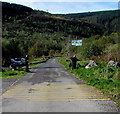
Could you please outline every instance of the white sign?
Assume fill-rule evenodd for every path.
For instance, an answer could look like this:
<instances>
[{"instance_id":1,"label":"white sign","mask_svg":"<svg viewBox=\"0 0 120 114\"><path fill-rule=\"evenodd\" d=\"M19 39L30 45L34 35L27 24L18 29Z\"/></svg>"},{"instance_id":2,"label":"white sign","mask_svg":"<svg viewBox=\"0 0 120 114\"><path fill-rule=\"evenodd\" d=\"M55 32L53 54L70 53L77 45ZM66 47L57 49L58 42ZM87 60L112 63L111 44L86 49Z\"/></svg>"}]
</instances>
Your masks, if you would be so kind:
<instances>
[{"instance_id":1,"label":"white sign","mask_svg":"<svg viewBox=\"0 0 120 114\"><path fill-rule=\"evenodd\" d=\"M82 46L82 40L72 40L72 46Z\"/></svg>"}]
</instances>

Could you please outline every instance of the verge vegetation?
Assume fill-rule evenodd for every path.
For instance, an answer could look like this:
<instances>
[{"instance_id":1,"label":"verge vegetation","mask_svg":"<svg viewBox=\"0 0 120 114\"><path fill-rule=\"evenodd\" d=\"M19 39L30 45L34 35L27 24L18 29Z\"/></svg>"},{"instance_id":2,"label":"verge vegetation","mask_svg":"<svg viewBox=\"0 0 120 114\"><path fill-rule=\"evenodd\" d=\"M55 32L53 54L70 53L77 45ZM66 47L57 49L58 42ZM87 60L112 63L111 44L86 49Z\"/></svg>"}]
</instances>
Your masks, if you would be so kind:
<instances>
[{"instance_id":1,"label":"verge vegetation","mask_svg":"<svg viewBox=\"0 0 120 114\"><path fill-rule=\"evenodd\" d=\"M25 71L25 67L19 67L17 70L13 71L6 69L3 68L3 70L2 68L3 72L0 72L0 78L7 79L18 79L22 77L23 76L25 76L25 74L29 73ZM39 64L45 62L49 59L47 58L37 58L29 62L29 68L30 72L31 70L39 65L41 65Z\"/></svg>"},{"instance_id":2,"label":"verge vegetation","mask_svg":"<svg viewBox=\"0 0 120 114\"><path fill-rule=\"evenodd\" d=\"M110 98L118 104L119 107L120 105L120 93L119 89L120 85L118 74L119 75L120 68L109 67L105 67L107 66L107 63L103 61L99 61L97 66L91 68L85 69L85 66L90 62L87 60L83 60L78 62L77 69L73 69L73 70L69 67L69 63L71 62L65 60L67 60L67 57L61 57L60 59L59 57L59 62L64 65L64 67L72 73L74 74L82 80L84 80L88 85L93 86L97 88L107 95Z\"/></svg>"}]
</instances>

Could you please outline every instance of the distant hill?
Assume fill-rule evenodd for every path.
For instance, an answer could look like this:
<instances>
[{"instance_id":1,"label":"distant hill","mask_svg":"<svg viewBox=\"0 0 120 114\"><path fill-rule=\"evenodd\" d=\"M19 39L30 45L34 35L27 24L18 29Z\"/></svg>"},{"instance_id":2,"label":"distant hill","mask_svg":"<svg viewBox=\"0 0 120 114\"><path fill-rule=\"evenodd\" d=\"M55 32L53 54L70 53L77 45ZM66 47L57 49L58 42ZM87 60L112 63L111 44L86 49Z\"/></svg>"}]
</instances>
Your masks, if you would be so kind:
<instances>
[{"instance_id":1,"label":"distant hill","mask_svg":"<svg viewBox=\"0 0 120 114\"><path fill-rule=\"evenodd\" d=\"M106 28L109 33L113 32L117 32L119 26L118 21L120 18L120 10L112 10L108 11L104 11L94 12L80 13L67 14L63 16L65 16L71 18L83 20L91 23L97 23L103 25L104 25L105 29Z\"/></svg>"},{"instance_id":2,"label":"distant hill","mask_svg":"<svg viewBox=\"0 0 120 114\"><path fill-rule=\"evenodd\" d=\"M76 20L69 18L69 19L62 16L58 16L42 11L38 11L34 10L31 8L24 6L16 4L12 4L3 2L3 7L2 5L3 11L3 27L5 27L8 31L9 29L8 25L9 26L11 26L10 29L10 31L15 31L16 26L17 28L17 30L24 30L28 32L33 32L50 33L61 32L65 34L69 34L84 37L90 37L91 35L95 35L100 34L100 35L104 33L104 27L96 24L92 24L90 23L77 20ZM24 26L19 26L22 24Z\"/></svg>"},{"instance_id":3,"label":"distant hill","mask_svg":"<svg viewBox=\"0 0 120 114\"><path fill-rule=\"evenodd\" d=\"M29 7L17 4L13 3L2 2L2 11L3 21L11 18L16 17L18 18L19 16L19 18L24 16L31 12L33 12L33 9Z\"/></svg>"}]
</instances>

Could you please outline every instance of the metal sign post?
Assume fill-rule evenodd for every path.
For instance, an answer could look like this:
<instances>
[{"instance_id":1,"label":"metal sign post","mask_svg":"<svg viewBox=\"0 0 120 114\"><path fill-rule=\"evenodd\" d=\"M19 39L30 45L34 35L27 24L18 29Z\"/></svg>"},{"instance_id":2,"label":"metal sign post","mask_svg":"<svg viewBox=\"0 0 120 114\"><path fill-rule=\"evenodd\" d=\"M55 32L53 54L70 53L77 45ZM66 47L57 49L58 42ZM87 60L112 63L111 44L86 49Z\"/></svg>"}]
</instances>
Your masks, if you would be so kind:
<instances>
[{"instance_id":1,"label":"metal sign post","mask_svg":"<svg viewBox=\"0 0 120 114\"><path fill-rule=\"evenodd\" d=\"M72 42L72 46L75 46L76 48L75 54L76 53L77 55L77 50L78 48L76 47L81 46L82 46L82 40L72 40L71 44Z\"/></svg>"}]
</instances>

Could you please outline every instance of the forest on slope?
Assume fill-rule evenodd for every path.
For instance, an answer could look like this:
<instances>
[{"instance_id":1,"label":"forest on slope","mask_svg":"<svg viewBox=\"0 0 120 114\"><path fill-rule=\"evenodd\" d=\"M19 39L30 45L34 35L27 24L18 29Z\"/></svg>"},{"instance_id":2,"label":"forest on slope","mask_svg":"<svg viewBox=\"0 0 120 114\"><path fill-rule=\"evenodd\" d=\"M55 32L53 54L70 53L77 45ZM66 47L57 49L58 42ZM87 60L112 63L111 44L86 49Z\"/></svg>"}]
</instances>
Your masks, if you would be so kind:
<instances>
[{"instance_id":1,"label":"forest on slope","mask_svg":"<svg viewBox=\"0 0 120 114\"><path fill-rule=\"evenodd\" d=\"M72 18L77 19L83 20L87 22L100 24L104 26L106 29L107 33L116 32L118 31L119 26L118 22L119 24L120 15L120 11L119 9L117 10L104 11L92 12L80 13L76 13L68 14L64 15L64 16Z\"/></svg>"},{"instance_id":2,"label":"forest on slope","mask_svg":"<svg viewBox=\"0 0 120 114\"><path fill-rule=\"evenodd\" d=\"M32 58L43 56L56 56L65 55L70 52L70 55L77 53L80 57L88 57L86 56L82 56L80 52L76 50L75 52L76 48L80 48L82 47L76 47L69 46L72 39L84 39L89 40L90 37L94 37L98 36L100 38L107 35L111 35L109 30L104 24L93 22L87 21L84 19L75 18L71 17L67 17L64 15L59 15L51 14L47 12L37 10L33 10L33 9L28 7L16 4L12 4L4 2L2 4L2 12L3 16L2 21L3 22L2 29L3 31L2 35L3 39L2 40L2 49L3 61L7 58L23 57L27 54ZM116 17L115 13L112 13L112 15L116 20L114 20L117 24L117 20L120 17ZM103 50L101 52L96 55L95 53L95 57L101 55ZM117 32L115 28L114 29L111 33L113 32ZM90 45L91 42L86 42ZM111 39L115 40L115 37ZM116 38L118 37L115 34ZM108 18L108 22L110 21ZM116 24L112 24L115 26ZM110 27L111 29L114 27ZM83 17L86 18L88 17ZM90 57L93 55L89 56Z\"/></svg>"}]
</instances>

